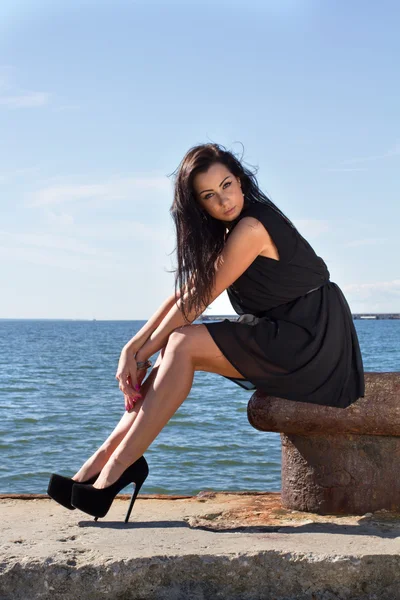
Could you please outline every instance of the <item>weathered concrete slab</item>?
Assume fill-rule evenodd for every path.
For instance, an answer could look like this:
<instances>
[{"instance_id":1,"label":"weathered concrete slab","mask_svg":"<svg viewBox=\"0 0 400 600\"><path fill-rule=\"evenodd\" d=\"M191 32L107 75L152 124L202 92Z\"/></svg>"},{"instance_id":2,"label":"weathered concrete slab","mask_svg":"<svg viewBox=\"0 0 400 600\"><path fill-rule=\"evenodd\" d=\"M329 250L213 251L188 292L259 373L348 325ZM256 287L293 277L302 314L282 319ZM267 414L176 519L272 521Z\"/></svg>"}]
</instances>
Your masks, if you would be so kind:
<instances>
[{"instance_id":1,"label":"weathered concrete slab","mask_svg":"<svg viewBox=\"0 0 400 600\"><path fill-rule=\"evenodd\" d=\"M280 493L224 493L202 492L195 497L138 496L129 524L123 523L129 495L117 497L106 518L96 521L79 510L68 511L45 496L0 496L0 600L109 600L262 600L400 600L400 515L382 511L367 515L334 517L282 509Z\"/></svg>"}]
</instances>

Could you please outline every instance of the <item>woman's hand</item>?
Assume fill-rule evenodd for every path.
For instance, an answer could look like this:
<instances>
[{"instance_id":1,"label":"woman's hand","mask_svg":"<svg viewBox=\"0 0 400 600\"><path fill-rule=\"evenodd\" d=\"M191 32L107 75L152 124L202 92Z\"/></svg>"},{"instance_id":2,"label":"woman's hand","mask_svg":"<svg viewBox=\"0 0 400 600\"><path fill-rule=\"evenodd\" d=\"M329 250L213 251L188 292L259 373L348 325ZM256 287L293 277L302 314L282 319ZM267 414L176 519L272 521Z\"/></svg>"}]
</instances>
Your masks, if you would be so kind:
<instances>
[{"instance_id":1,"label":"woman's hand","mask_svg":"<svg viewBox=\"0 0 400 600\"><path fill-rule=\"evenodd\" d=\"M123 392L125 401L125 409L130 412L134 407L135 402L142 397L139 391L140 385L143 378L142 372L137 370L137 365L133 353L124 348L121 353L116 374L116 379L119 380L119 389Z\"/></svg>"}]
</instances>

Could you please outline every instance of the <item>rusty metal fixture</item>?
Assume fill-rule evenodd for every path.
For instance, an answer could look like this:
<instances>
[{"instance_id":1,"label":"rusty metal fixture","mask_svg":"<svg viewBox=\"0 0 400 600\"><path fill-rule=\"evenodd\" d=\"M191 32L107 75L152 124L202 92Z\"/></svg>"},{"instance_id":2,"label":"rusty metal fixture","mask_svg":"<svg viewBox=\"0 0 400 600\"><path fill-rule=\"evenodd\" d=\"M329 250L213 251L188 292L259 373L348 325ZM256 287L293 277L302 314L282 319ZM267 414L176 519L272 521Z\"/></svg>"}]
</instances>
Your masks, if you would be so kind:
<instances>
[{"instance_id":1,"label":"rusty metal fixture","mask_svg":"<svg viewBox=\"0 0 400 600\"><path fill-rule=\"evenodd\" d=\"M297 402L270 396L260 391L255 392L248 402L247 413L250 424L258 430L281 433L282 449L282 506L289 509L324 514L363 514L383 509L395 512L400 512L400 480L399 473L400 445L400 372L371 373L365 373L365 397L344 409Z\"/></svg>"}]
</instances>

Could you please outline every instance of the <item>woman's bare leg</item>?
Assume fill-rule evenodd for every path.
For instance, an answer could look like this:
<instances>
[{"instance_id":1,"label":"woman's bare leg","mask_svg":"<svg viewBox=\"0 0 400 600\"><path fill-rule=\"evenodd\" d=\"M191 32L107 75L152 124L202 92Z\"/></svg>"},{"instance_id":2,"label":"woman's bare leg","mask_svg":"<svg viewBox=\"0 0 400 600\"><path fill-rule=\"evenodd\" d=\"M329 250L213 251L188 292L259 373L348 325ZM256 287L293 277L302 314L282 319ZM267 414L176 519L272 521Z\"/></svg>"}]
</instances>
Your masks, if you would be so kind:
<instances>
[{"instance_id":1,"label":"woman's bare leg","mask_svg":"<svg viewBox=\"0 0 400 600\"><path fill-rule=\"evenodd\" d=\"M139 410L137 417L126 434L105 465L93 486L97 488L107 487L116 481L127 467L140 458L180 406L188 395L192 386L195 370L203 370L233 377L242 377L222 354L211 337L204 325L189 325L176 329L169 337L162 360L157 373L147 392L145 401Z\"/></svg>"},{"instance_id":2,"label":"woman's bare leg","mask_svg":"<svg viewBox=\"0 0 400 600\"><path fill-rule=\"evenodd\" d=\"M77 482L86 480L92 477L102 469L130 429L138 414L146 397L147 393L155 378L162 359L163 348L155 363L151 372L142 384L140 390L142 396L141 400L136 401L135 406L132 412L125 411L122 417L115 428L110 435L104 442L82 466L72 478Z\"/></svg>"}]
</instances>

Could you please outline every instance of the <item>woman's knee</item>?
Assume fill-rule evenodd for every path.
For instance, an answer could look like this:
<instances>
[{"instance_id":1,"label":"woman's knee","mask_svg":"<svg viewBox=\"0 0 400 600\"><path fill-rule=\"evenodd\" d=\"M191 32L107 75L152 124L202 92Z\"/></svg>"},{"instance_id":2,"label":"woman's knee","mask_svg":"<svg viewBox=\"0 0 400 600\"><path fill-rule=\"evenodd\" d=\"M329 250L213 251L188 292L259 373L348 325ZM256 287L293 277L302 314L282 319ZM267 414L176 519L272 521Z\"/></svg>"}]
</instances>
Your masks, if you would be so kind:
<instances>
[{"instance_id":1,"label":"woman's knee","mask_svg":"<svg viewBox=\"0 0 400 600\"><path fill-rule=\"evenodd\" d=\"M191 353L191 344L192 342L191 337L188 332L189 325L183 325L185 326L179 327L170 333L167 343L164 349L167 354L175 356L179 355L182 358L186 358L190 359Z\"/></svg>"},{"instance_id":2,"label":"woman's knee","mask_svg":"<svg viewBox=\"0 0 400 600\"><path fill-rule=\"evenodd\" d=\"M168 353L174 353L174 354L183 352L188 353L190 349L191 343L191 337L189 333L189 328L192 326L188 325L179 327L172 331L168 338L167 343L163 350Z\"/></svg>"}]
</instances>

